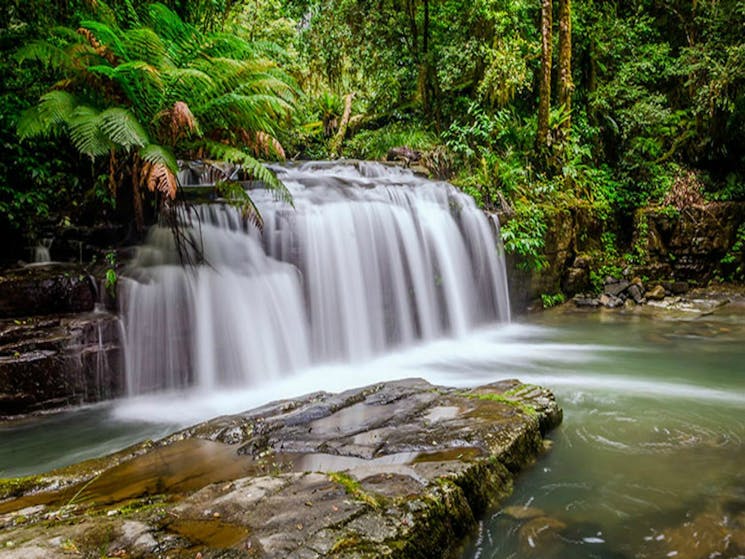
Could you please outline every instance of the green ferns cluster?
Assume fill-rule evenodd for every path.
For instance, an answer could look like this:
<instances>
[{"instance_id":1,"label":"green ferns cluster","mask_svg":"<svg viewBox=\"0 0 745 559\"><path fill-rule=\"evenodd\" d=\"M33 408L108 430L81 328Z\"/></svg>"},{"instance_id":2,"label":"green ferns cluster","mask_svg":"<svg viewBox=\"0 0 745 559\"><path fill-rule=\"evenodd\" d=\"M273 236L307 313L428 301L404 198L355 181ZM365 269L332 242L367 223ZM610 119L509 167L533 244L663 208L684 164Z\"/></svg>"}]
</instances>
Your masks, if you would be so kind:
<instances>
[{"instance_id":1,"label":"green ferns cluster","mask_svg":"<svg viewBox=\"0 0 745 559\"><path fill-rule=\"evenodd\" d=\"M258 161L257 156L285 157L277 136L279 125L290 118L297 93L293 82L259 47L233 34L200 31L163 4L151 4L141 17L131 12L126 23L119 22L103 3L99 3L99 20L83 21L79 29L54 28L51 39L29 43L16 54L20 62L35 61L54 71L60 80L21 118L17 131L20 138L66 135L80 154L109 160L109 186L114 192L126 176L130 178L136 198L143 187L174 199L177 186L178 158L219 159L241 164L247 172L289 198L289 194L280 181Z\"/></svg>"}]
</instances>

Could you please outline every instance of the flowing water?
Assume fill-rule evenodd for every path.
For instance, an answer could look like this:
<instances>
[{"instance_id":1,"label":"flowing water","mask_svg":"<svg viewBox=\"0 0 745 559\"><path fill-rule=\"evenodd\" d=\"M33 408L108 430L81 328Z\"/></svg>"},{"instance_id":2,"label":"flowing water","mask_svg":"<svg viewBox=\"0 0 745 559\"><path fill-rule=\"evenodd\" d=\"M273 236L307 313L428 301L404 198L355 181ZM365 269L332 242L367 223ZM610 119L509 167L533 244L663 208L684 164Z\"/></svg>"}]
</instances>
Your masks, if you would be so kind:
<instances>
[{"instance_id":1,"label":"flowing water","mask_svg":"<svg viewBox=\"0 0 745 559\"><path fill-rule=\"evenodd\" d=\"M170 230L156 227L132 264L137 280L125 282L123 313L129 394L196 386L209 390L226 386L253 386L317 363L363 361L389 350L447 336L462 336L477 325L510 319L503 254L493 225L471 199L446 183L427 181L406 170L370 163L346 164L309 164L277 170L294 199L294 209L262 189L250 193L264 218L263 230L242 223L238 209L216 204L198 207L198 219L191 218L191 234L202 247L208 265L186 270L180 265Z\"/></svg>"},{"instance_id":2,"label":"flowing water","mask_svg":"<svg viewBox=\"0 0 745 559\"><path fill-rule=\"evenodd\" d=\"M390 172L376 165L286 169L284 178L295 195L296 210L288 209L265 193L255 193L265 218L264 233L243 226L235 213L214 207L201 210L201 230L210 266L183 273L162 230L154 230L150 243L141 250L125 297L130 399L0 428L0 475L25 475L118 449L144 438L161 436L184 425L318 390L337 391L385 380L419 376L441 385L473 386L511 377L552 388L565 411L564 423L551 435L553 450L521 475L506 508L486 515L462 555L468 558L532 559L536 558L739 557L745 542L745 305L731 305L706 316L693 313L683 320L655 320L633 313L545 314L509 323L502 269L490 224L469 200L446 186L424 182L404 171Z\"/></svg>"}]
</instances>

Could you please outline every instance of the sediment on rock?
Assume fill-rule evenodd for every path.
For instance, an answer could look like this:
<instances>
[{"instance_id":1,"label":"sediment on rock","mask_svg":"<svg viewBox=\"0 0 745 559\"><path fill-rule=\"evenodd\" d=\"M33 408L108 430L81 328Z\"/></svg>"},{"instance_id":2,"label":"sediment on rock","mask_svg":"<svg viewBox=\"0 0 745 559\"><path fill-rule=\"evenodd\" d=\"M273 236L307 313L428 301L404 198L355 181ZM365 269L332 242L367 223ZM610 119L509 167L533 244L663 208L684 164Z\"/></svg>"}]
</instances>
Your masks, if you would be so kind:
<instances>
[{"instance_id":1,"label":"sediment on rock","mask_svg":"<svg viewBox=\"0 0 745 559\"><path fill-rule=\"evenodd\" d=\"M509 380L470 390L436 387L418 379L375 385L338 394L319 393L267 405L239 415L223 417L182 431L156 443L143 444L112 456L14 485L0 504L0 546L10 559L61 552L61 545L73 545L81 553L93 552L132 557L219 557L428 557L446 557L484 514L510 492L514 475L544 450L543 435L561 421L561 411L550 391Z\"/></svg>"}]
</instances>

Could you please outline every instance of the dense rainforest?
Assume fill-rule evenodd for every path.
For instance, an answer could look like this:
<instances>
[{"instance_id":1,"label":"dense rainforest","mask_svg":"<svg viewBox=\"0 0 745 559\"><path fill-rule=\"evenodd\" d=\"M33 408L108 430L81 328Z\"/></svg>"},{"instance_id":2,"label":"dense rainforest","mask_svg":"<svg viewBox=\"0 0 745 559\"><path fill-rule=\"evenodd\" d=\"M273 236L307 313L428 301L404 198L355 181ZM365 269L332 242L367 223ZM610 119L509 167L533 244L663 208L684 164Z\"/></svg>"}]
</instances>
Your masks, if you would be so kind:
<instances>
[{"instance_id":1,"label":"dense rainforest","mask_svg":"<svg viewBox=\"0 0 745 559\"><path fill-rule=\"evenodd\" d=\"M459 186L485 208L509 215L503 234L508 252L518 254L526 267L541 268L548 216L558 208L577 207L623 231L637 208L651 205L673 214L701 201L745 200L745 3L741 0L682 1L516 0L325 0L214 0L149 2L138 0L15 1L3 7L0 24L2 50L0 196L2 238L17 239L6 246L4 260L25 259L44 232L78 224L114 223L126 225L116 243L135 242L147 224L177 199L179 159L231 160L287 197L281 183L260 163L267 160L348 158L381 159L390 155ZM611 227L601 240L603 273L632 262L641 255L625 247ZM223 188L254 219L261 219L241 189ZM742 278L742 267L732 267L730 279ZM745 229L738 232L740 250L745 244Z\"/></svg>"}]
</instances>

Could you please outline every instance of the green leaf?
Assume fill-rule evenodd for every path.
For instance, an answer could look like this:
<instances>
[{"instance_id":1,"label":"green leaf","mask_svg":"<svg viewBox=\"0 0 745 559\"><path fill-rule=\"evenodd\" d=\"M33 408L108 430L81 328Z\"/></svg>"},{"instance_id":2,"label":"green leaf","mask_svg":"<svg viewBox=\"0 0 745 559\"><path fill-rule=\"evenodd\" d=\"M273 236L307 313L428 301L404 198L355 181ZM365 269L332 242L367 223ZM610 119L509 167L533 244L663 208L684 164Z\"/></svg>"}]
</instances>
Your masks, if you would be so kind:
<instances>
[{"instance_id":1,"label":"green leaf","mask_svg":"<svg viewBox=\"0 0 745 559\"><path fill-rule=\"evenodd\" d=\"M120 145L126 148L134 146L143 147L149 143L149 139L145 130L131 112L126 109L120 108L111 108L102 112L99 117L101 130L113 143Z\"/></svg>"}]
</instances>

